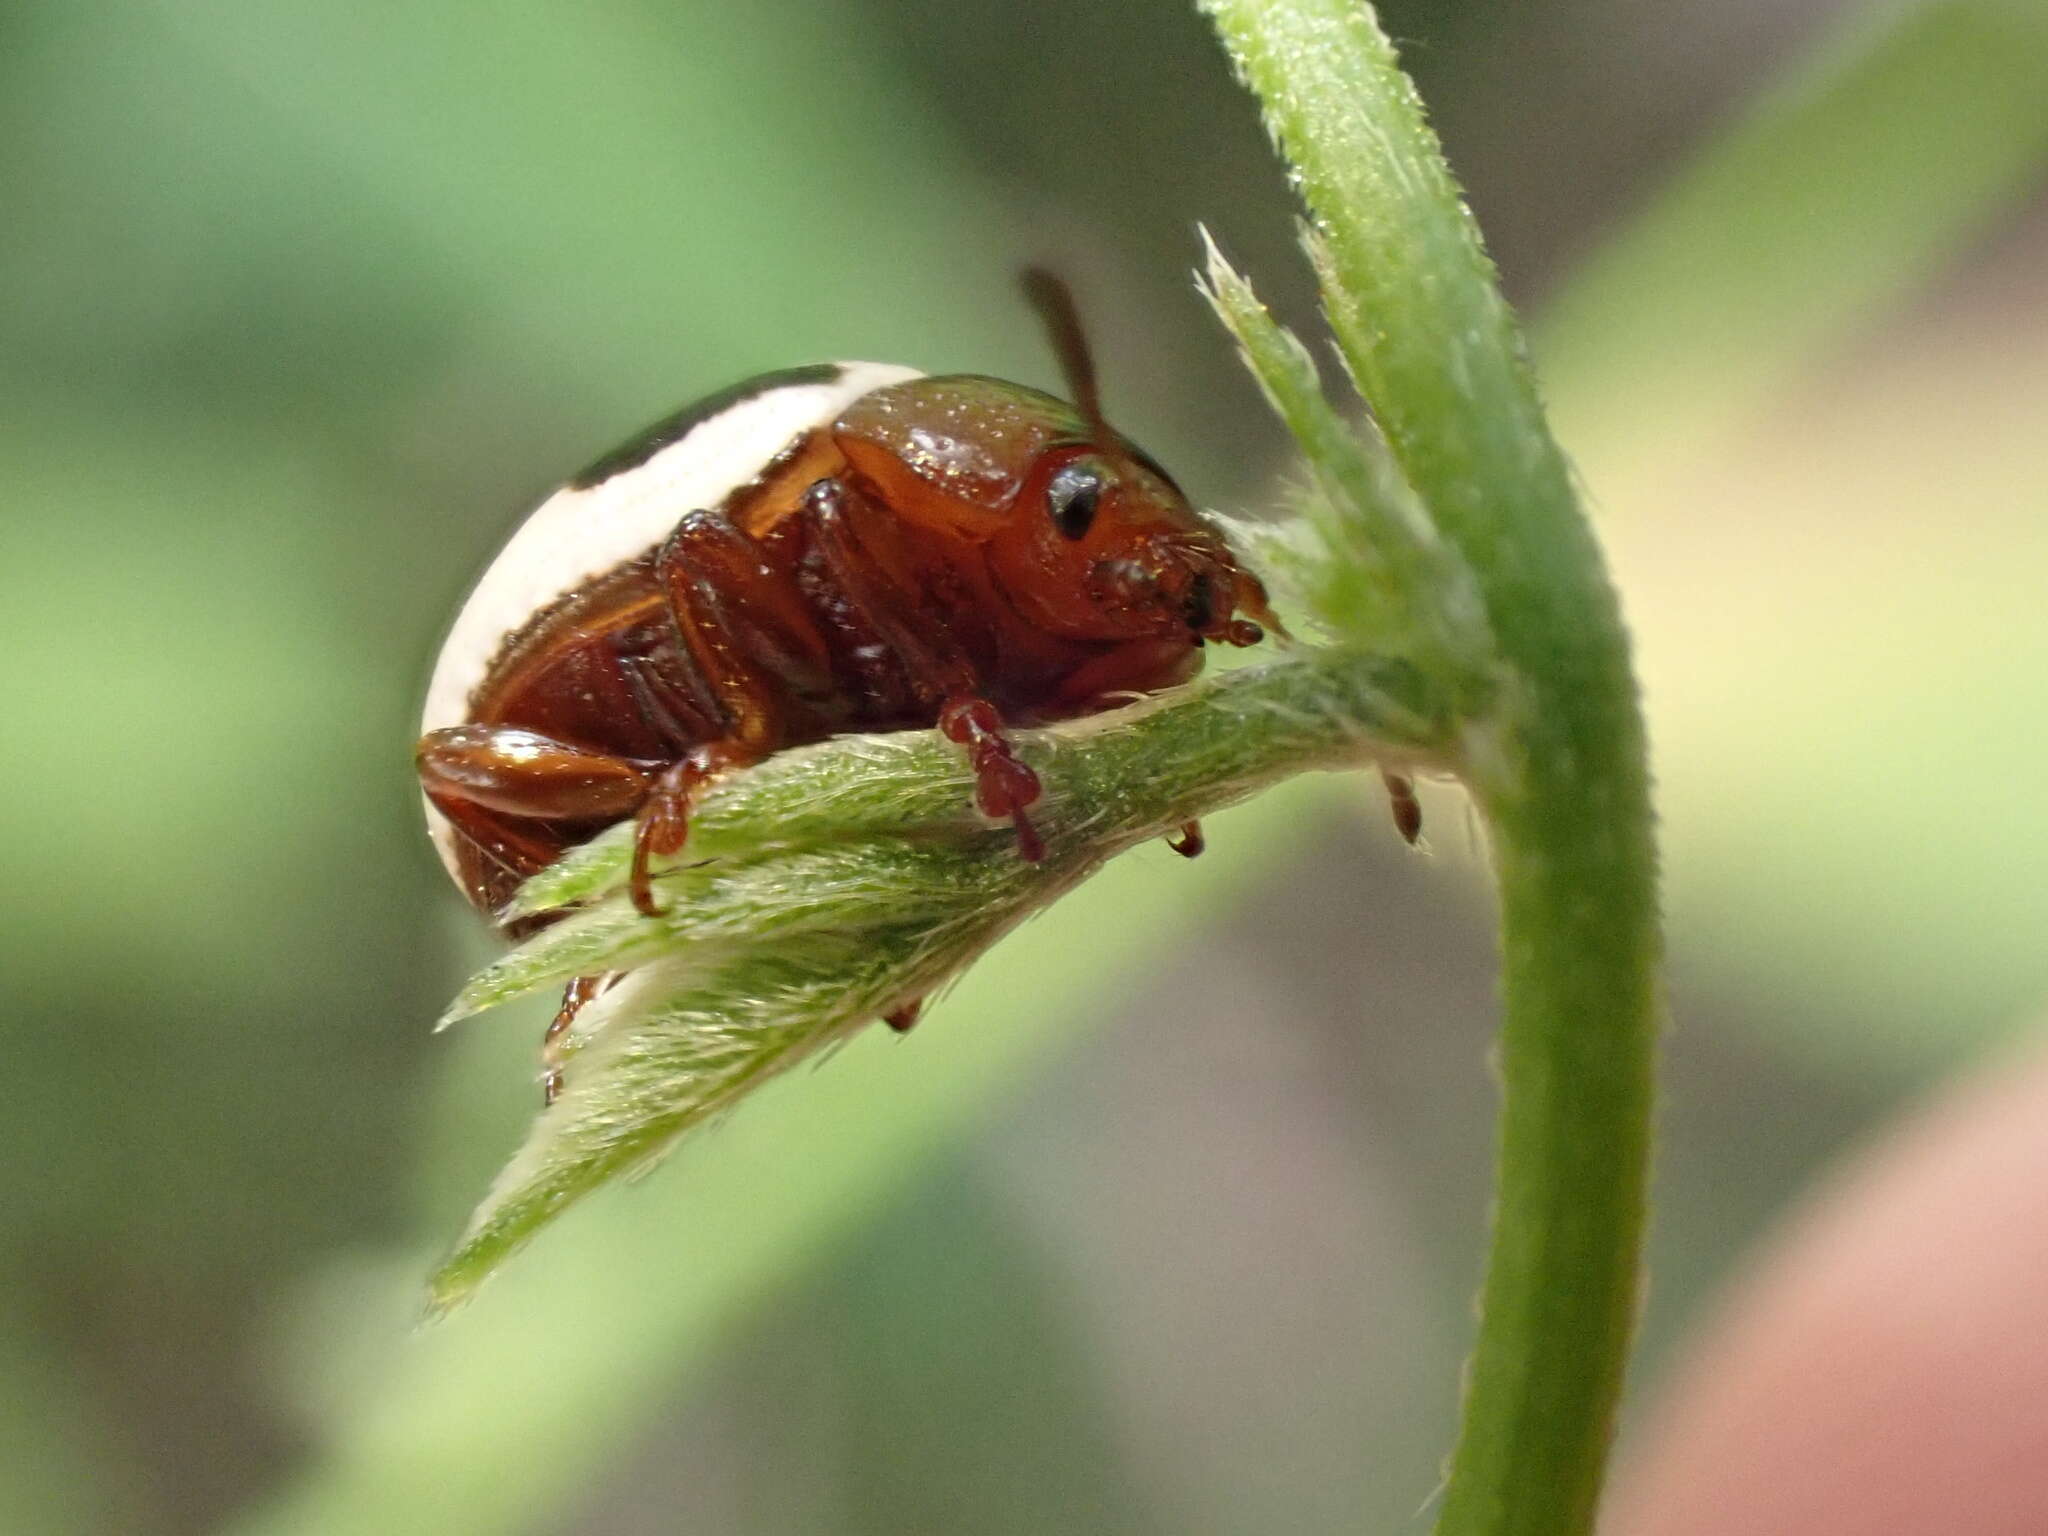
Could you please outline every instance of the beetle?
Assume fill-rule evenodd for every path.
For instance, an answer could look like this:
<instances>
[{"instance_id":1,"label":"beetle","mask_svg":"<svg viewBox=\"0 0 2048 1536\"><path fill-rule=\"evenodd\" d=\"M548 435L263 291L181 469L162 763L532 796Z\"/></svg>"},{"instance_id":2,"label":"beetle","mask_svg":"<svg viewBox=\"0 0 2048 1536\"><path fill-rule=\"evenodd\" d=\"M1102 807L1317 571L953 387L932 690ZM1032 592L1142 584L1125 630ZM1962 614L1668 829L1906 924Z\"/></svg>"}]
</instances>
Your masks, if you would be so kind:
<instances>
[{"instance_id":1,"label":"beetle","mask_svg":"<svg viewBox=\"0 0 2048 1536\"><path fill-rule=\"evenodd\" d=\"M934 726L968 752L981 813L1011 826L1023 859L1043 857L1030 812L1042 786L1012 748L1008 728L1081 716L1192 678L1206 642L1253 646L1274 623L1264 588L1196 512L1167 470L1103 419L1092 361L1070 293L1056 277L1037 269L1024 277L1062 363L1073 402L992 378L865 363L819 364L751 378L667 417L577 474L520 525L470 593L442 646L429 688L415 760L431 829L449 873L475 906L493 914L522 882L571 847L630 816L638 822L628 891L642 913L658 912L649 861L684 849L692 799L718 774L841 732ZM547 1101L559 1092L561 1039L572 1018L611 978L572 981L542 1047ZM1202 847L1192 822L1172 844L1191 857ZM907 1030L915 1002L887 1019Z\"/></svg>"}]
</instances>

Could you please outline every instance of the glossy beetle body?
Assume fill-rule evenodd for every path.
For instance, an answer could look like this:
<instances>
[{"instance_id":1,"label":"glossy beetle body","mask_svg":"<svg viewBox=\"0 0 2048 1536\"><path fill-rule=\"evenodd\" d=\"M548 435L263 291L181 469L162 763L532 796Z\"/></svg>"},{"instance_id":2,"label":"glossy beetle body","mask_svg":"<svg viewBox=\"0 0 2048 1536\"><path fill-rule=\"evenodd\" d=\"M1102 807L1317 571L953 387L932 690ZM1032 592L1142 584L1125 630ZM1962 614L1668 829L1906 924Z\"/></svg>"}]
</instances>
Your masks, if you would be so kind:
<instances>
[{"instance_id":1,"label":"glossy beetle body","mask_svg":"<svg viewBox=\"0 0 2048 1536\"><path fill-rule=\"evenodd\" d=\"M638 818L633 899L654 911L646 861L684 846L690 797L717 772L841 732L935 725L970 753L981 810L1014 825L1023 857L1041 853L1028 813L1039 782L1010 751L1005 727L1073 717L1192 677L1204 642L1255 643L1266 597L1158 465L1102 422L1064 293L1045 294L1081 405L979 376L929 376L875 364L822 364L752 380L667 420L586 470L533 514L482 578L451 631L431 683L417 760L433 830L451 874L476 906L495 911L522 880L608 824ZM598 983L579 983L550 1039Z\"/></svg>"}]
</instances>

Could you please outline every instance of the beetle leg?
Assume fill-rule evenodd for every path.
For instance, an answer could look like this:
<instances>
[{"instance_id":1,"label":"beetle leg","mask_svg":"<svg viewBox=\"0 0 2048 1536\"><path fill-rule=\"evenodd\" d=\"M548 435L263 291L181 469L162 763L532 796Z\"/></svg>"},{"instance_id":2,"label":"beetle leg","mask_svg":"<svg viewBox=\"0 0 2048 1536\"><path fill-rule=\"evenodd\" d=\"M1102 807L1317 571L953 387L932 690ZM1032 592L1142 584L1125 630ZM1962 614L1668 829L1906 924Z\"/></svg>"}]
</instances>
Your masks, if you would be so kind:
<instances>
[{"instance_id":1,"label":"beetle leg","mask_svg":"<svg viewBox=\"0 0 2048 1536\"><path fill-rule=\"evenodd\" d=\"M884 1022L898 1034L908 1033L917 1022L926 1000L919 996L884 1014Z\"/></svg>"},{"instance_id":2,"label":"beetle leg","mask_svg":"<svg viewBox=\"0 0 2048 1536\"><path fill-rule=\"evenodd\" d=\"M642 915L660 915L651 886L650 859L680 853L686 843L691 805L704 784L727 770L761 760L782 743L783 727L776 684L755 658L798 654L817 639L795 595L764 562L762 546L733 526L722 513L699 510L684 516L661 550L656 568L678 631L723 714L726 734L717 740L697 744L656 778L640 806L628 892Z\"/></svg>"},{"instance_id":3,"label":"beetle leg","mask_svg":"<svg viewBox=\"0 0 2048 1536\"><path fill-rule=\"evenodd\" d=\"M979 696L958 696L948 701L939 713L937 726L947 739L966 746L977 779L976 804L989 817L1013 823L1020 855L1028 862L1039 862L1045 853L1043 841L1025 812L1042 795L1042 784L1035 772L1016 756L995 706Z\"/></svg>"},{"instance_id":4,"label":"beetle leg","mask_svg":"<svg viewBox=\"0 0 2048 1536\"><path fill-rule=\"evenodd\" d=\"M471 724L430 731L416 745L416 765L423 788L433 797L467 801L508 815L545 820L615 819L631 813L648 793L657 766L576 747L525 729Z\"/></svg>"},{"instance_id":5,"label":"beetle leg","mask_svg":"<svg viewBox=\"0 0 2048 1536\"><path fill-rule=\"evenodd\" d=\"M655 856L668 857L680 853L687 841L690 814L696 796L704 785L727 770L758 761L761 756L729 742L699 744L660 775L640 810L627 889L636 909L647 917L660 916L664 910L653 898L650 862Z\"/></svg>"},{"instance_id":6,"label":"beetle leg","mask_svg":"<svg viewBox=\"0 0 2048 1536\"><path fill-rule=\"evenodd\" d=\"M428 792L429 803L454 827L460 840L482 855L483 866L464 872L465 890L473 904L489 912L501 905L524 880L558 858L566 844L542 824L522 821L458 797Z\"/></svg>"},{"instance_id":7,"label":"beetle leg","mask_svg":"<svg viewBox=\"0 0 2048 1536\"><path fill-rule=\"evenodd\" d=\"M838 588L860 619L894 651L924 703L937 706L936 725L947 739L966 746L977 781L976 802L983 814L1013 823L1021 856L1033 863L1044 857L1044 843L1025 812L1043 793L1037 774L1017 757L997 707L983 696L971 662L929 608L891 576L888 561L876 558L854 521L859 513L873 510L866 497L840 480L823 479L810 486L805 503L817 546ZM886 528L885 521L869 517L870 526Z\"/></svg>"},{"instance_id":8,"label":"beetle leg","mask_svg":"<svg viewBox=\"0 0 2048 1536\"><path fill-rule=\"evenodd\" d=\"M421 787L433 805L488 862L488 869L470 872L471 898L484 907L495 907L519 883L557 858L568 840L545 824L552 822L600 822L630 815L646 796L662 765L587 751L524 729L472 724L428 732L416 746L416 765Z\"/></svg>"},{"instance_id":9,"label":"beetle leg","mask_svg":"<svg viewBox=\"0 0 2048 1536\"><path fill-rule=\"evenodd\" d=\"M725 718L725 739L759 758L782 744L782 725L775 682L762 660L822 646L792 585L765 564L763 546L733 526L722 513L700 510L685 514L662 547L656 567L674 623Z\"/></svg>"},{"instance_id":10,"label":"beetle leg","mask_svg":"<svg viewBox=\"0 0 2048 1536\"><path fill-rule=\"evenodd\" d=\"M541 1051L544 1105L553 1105L563 1086L563 1063L567 1054L567 1032L581 1009L610 988L622 973L613 972L574 978L567 984L558 1010L544 1033Z\"/></svg>"},{"instance_id":11,"label":"beetle leg","mask_svg":"<svg viewBox=\"0 0 2048 1536\"><path fill-rule=\"evenodd\" d=\"M1189 859L1197 858L1205 851L1206 843L1200 820L1191 820L1182 824L1178 834L1166 839L1168 846L1175 852Z\"/></svg>"}]
</instances>

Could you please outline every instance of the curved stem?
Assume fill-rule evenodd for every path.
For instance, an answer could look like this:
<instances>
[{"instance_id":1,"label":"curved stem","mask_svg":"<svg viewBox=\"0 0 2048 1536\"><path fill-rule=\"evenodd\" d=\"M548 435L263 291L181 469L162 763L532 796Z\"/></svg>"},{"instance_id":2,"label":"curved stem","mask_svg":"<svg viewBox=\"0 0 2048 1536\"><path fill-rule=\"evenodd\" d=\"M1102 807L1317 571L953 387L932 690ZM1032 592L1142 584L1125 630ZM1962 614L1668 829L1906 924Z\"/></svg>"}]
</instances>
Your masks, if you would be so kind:
<instances>
[{"instance_id":1,"label":"curved stem","mask_svg":"<svg viewBox=\"0 0 2048 1536\"><path fill-rule=\"evenodd\" d=\"M1522 755L1516 774L1473 784L1493 837L1499 889L1504 1011L1499 1058L1502 1098L1496 1216L1460 1436L1438 1528L1445 1533L1572 1533L1591 1530L1635 1317L1646 1196L1656 1019L1654 857L1644 804L1626 762L1578 762L1556 739Z\"/></svg>"},{"instance_id":2,"label":"curved stem","mask_svg":"<svg viewBox=\"0 0 2048 1536\"><path fill-rule=\"evenodd\" d=\"M1314 220L1309 237L1333 331L1410 487L1477 590L1498 684L1466 728L1462 770L1492 831L1498 860L1504 1005L1499 1200L1463 1423L1438 1528L1464 1536L1566 1536L1591 1530L1633 1325L1645 1200L1660 940L1645 739L1618 604L1536 395L1513 319L1414 92L1368 7L1353 0L1203 0L1290 162Z\"/></svg>"}]
</instances>

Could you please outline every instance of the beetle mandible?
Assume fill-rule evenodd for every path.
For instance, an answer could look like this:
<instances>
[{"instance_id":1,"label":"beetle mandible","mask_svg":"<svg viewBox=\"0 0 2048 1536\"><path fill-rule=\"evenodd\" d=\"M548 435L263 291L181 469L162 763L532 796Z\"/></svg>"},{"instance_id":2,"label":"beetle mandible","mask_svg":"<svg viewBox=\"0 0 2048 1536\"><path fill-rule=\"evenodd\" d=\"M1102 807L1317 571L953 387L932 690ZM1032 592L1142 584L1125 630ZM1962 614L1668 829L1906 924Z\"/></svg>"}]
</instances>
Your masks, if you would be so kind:
<instances>
[{"instance_id":1,"label":"beetle mandible","mask_svg":"<svg viewBox=\"0 0 2048 1536\"><path fill-rule=\"evenodd\" d=\"M1022 858L1044 853L1029 812L1042 786L1012 749L1007 728L1081 716L1193 677L1205 641L1255 645L1273 622L1265 592L1160 465L1106 422L1072 296L1049 272L1024 277L1061 361L1074 403L996 379L859 363L818 365L755 377L663 420L573 478L520 526L473 589L443 645L430 686L415 759L433 833L449 872L476 907L493 914L523 880L610 824L637 818L630 897L643 913L657 912L649 861L684 849L692 800L717 774L842 732L933 726L968 751L981 812L1012 825ZM542 1047L547 1100L560 1089L560 1049L569 1021L611 978L572 981ZM1192 823L1173 844L1191 857L1202 845ZM888 1017L901 1030L915 1019L914 1002Z\"/></svg>"}]
</instances>

